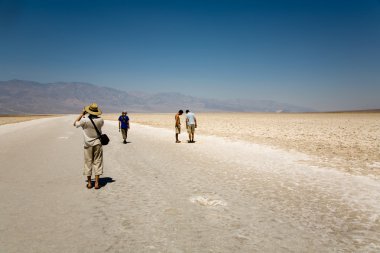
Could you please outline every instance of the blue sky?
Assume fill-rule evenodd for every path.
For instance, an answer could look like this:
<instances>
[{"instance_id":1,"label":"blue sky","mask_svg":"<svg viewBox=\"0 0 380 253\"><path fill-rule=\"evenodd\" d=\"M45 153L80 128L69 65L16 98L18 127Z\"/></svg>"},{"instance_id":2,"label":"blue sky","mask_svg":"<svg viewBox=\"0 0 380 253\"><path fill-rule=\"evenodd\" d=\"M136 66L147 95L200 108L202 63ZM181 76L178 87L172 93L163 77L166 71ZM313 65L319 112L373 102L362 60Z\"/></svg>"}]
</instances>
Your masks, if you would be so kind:
<instances>
[{"instance_id":1,"label":"blue sky","mask_svg":"<svg viewBox=\"0 0 380 253\"><path fill-rule=\"evenodd\" d=\"M320 110L380 108L380 0L331 0L327 1L293 0L241 1L237 0L149 1L103 1L59 0L9 1L0 0L0 80L21 79L44 82L67 81L82 81L129 91L161 92L172 91L200 97L270 99L310 107Z\"/></svg>"}]
</instances>

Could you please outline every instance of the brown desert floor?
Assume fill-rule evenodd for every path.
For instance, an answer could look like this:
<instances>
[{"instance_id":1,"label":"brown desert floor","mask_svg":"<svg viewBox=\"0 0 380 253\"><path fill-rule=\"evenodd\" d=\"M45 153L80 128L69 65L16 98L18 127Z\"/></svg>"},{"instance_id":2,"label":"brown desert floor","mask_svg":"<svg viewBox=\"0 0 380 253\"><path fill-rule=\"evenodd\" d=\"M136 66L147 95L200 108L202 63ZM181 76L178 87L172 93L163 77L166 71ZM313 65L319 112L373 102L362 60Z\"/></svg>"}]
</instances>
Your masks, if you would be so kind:
<instances>
[{"instance_id":1,"label":"brown desert floor","mask_svg":"<svg viewBox=\"0 0 380 253\"><path fill-rule=\"evenodd\" d=\"M380 178L380 113L309 113L295 114L261 113L200 113L196 115L198 122L198 127L195 134L213 135L235 140L241 140L249 142L274 146L287 150L294 150L311 155L313 159L309 163L321 166L332 167L356 175L367 175ZM156 127L174 129L174 114L142 114L131 114L130 116L132 122ZM117 120L118 114L108 114L104 117L111 120ZM182 128L185 133L185 116L182 115Z\"/></svg>"},{"instance_id":2,"label":"brown desert floor","mask_svg":"<svg viewBox=\"0 0 380 253\"><path fill-rule=\"evenodd\" d=\"M8 115L0 114L0 125L10 124L15 123L27 121L44 118L56 117L59 115Z\"/></svg>"}]
</instances>

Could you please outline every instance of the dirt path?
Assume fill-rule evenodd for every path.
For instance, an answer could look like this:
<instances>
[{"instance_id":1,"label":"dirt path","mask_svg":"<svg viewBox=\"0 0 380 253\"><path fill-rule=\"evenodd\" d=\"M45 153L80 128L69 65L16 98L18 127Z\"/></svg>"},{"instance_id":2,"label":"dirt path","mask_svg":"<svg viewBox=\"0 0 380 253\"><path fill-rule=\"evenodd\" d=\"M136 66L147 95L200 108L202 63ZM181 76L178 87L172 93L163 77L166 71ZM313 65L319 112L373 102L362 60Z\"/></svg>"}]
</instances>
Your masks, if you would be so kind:
<instances>
[{"instance_id":1,"label":"dirt path","mask_svg":"<svg viewBox=\"0 0 380 253\"><path fill-rule=\"evenodd\" d=\"M104 147L105 161L104 187L98 191L86 189L81 169L82 163L81 131L71 126L74 117L63 117L58 119L45 119L0 127L0 135L2 146L0 153L1 168L0 191L0 252L354 252L375 252L380 250L380 182L366 177L354 176L324 168L311 167L304 161L309 158L302 154L282 151L263 146L239 142L232 142L221 138L200 136L195 144L174 144L172 131L132 124L128 144L122 144L115 122L107 122L104 130L111 138L111 145Z\"/></svg>"}]
</instances>

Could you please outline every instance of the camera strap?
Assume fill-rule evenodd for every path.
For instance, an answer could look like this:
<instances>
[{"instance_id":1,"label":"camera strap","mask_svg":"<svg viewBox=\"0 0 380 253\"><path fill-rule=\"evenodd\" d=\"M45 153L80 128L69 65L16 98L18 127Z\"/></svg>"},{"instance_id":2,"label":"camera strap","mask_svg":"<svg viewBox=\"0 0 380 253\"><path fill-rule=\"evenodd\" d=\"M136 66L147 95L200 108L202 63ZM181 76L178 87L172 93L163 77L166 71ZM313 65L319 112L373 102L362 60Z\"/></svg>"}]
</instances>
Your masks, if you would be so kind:
<instances>
[{"instance_id":1,"label":"camera strap","mask_svg":"<svg viewBox=\"0 0 380 253\"><path fill-rule=\"evenodd\" d=\"M95 121L93 121L91 116L89 116L89 118L93 125L98 135L98 139L99 138L101 137L101 133L100 132L96 126L94 122Z\"/></svg>"}]
</instances>

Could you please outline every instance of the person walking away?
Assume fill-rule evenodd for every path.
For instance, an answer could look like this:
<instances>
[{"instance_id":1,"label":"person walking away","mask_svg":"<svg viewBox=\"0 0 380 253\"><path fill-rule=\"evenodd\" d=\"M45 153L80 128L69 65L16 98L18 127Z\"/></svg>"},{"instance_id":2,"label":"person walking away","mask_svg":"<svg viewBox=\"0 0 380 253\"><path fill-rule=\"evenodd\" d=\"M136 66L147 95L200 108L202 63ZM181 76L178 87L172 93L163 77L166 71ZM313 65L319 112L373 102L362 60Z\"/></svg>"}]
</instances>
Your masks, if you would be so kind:
<instances>
[{"instance_id":1,"label":"person walking away","mask_svg":"<svg viewBox=\"0 0 380 253\"><path fill-rule=\"evenodd\" d=\"M82 127L84 139L84 166L83 173L87 178L87 187L88 189L92 188L92 184L91 180L92 174L95 174L95 189L100 189L99 180L99 176L103 174L103 152L102 145L99 139L97 132L94 127L94 123L95 124L100 133L105 121L100 117L99 117L102 113L95 102L90 105L86 106L81 114L77 118L74 123L74 126L78 128Z\"/></svg>"},{"instance_id":2,"label":"person walking away","mask_svg":"<svg viewBox=\"0 0 380 253\"><path fill-rule=\"evenodd\" d=\"M126 138L127 140L127 134L130 127L129 126L129 117L127 115L127 111L123 111L121 116L120 116L118 120L119 122L119 132L121 131L124 145L125 144L127 144Z\"/></svg>"},{"instance_id":3,"label":"person walking away","mask_svg":"<svg viewBox=\"0 0 380 253\"><path fill-rule=\"evenodd\" d=\"M181 126L180 117L183 113L183 110L179 110L177 114L175 116L175 133L176 143L181 143L181 141L179 141L178 137L181 132Z\"/></svg>"},{"instance_id":4,"label":"person walking away","mask_svg":"<svg viewBox=\"0 0 380 253\"><path fill-rule=\"evenodd\" d=\"M197 123L196 118L194 114L194 113L189 110L186 110L186 124L187 130L189 137L189 143L194 143L194 138L195 128L197 128Z\"/></svg>"}]
</instances>

